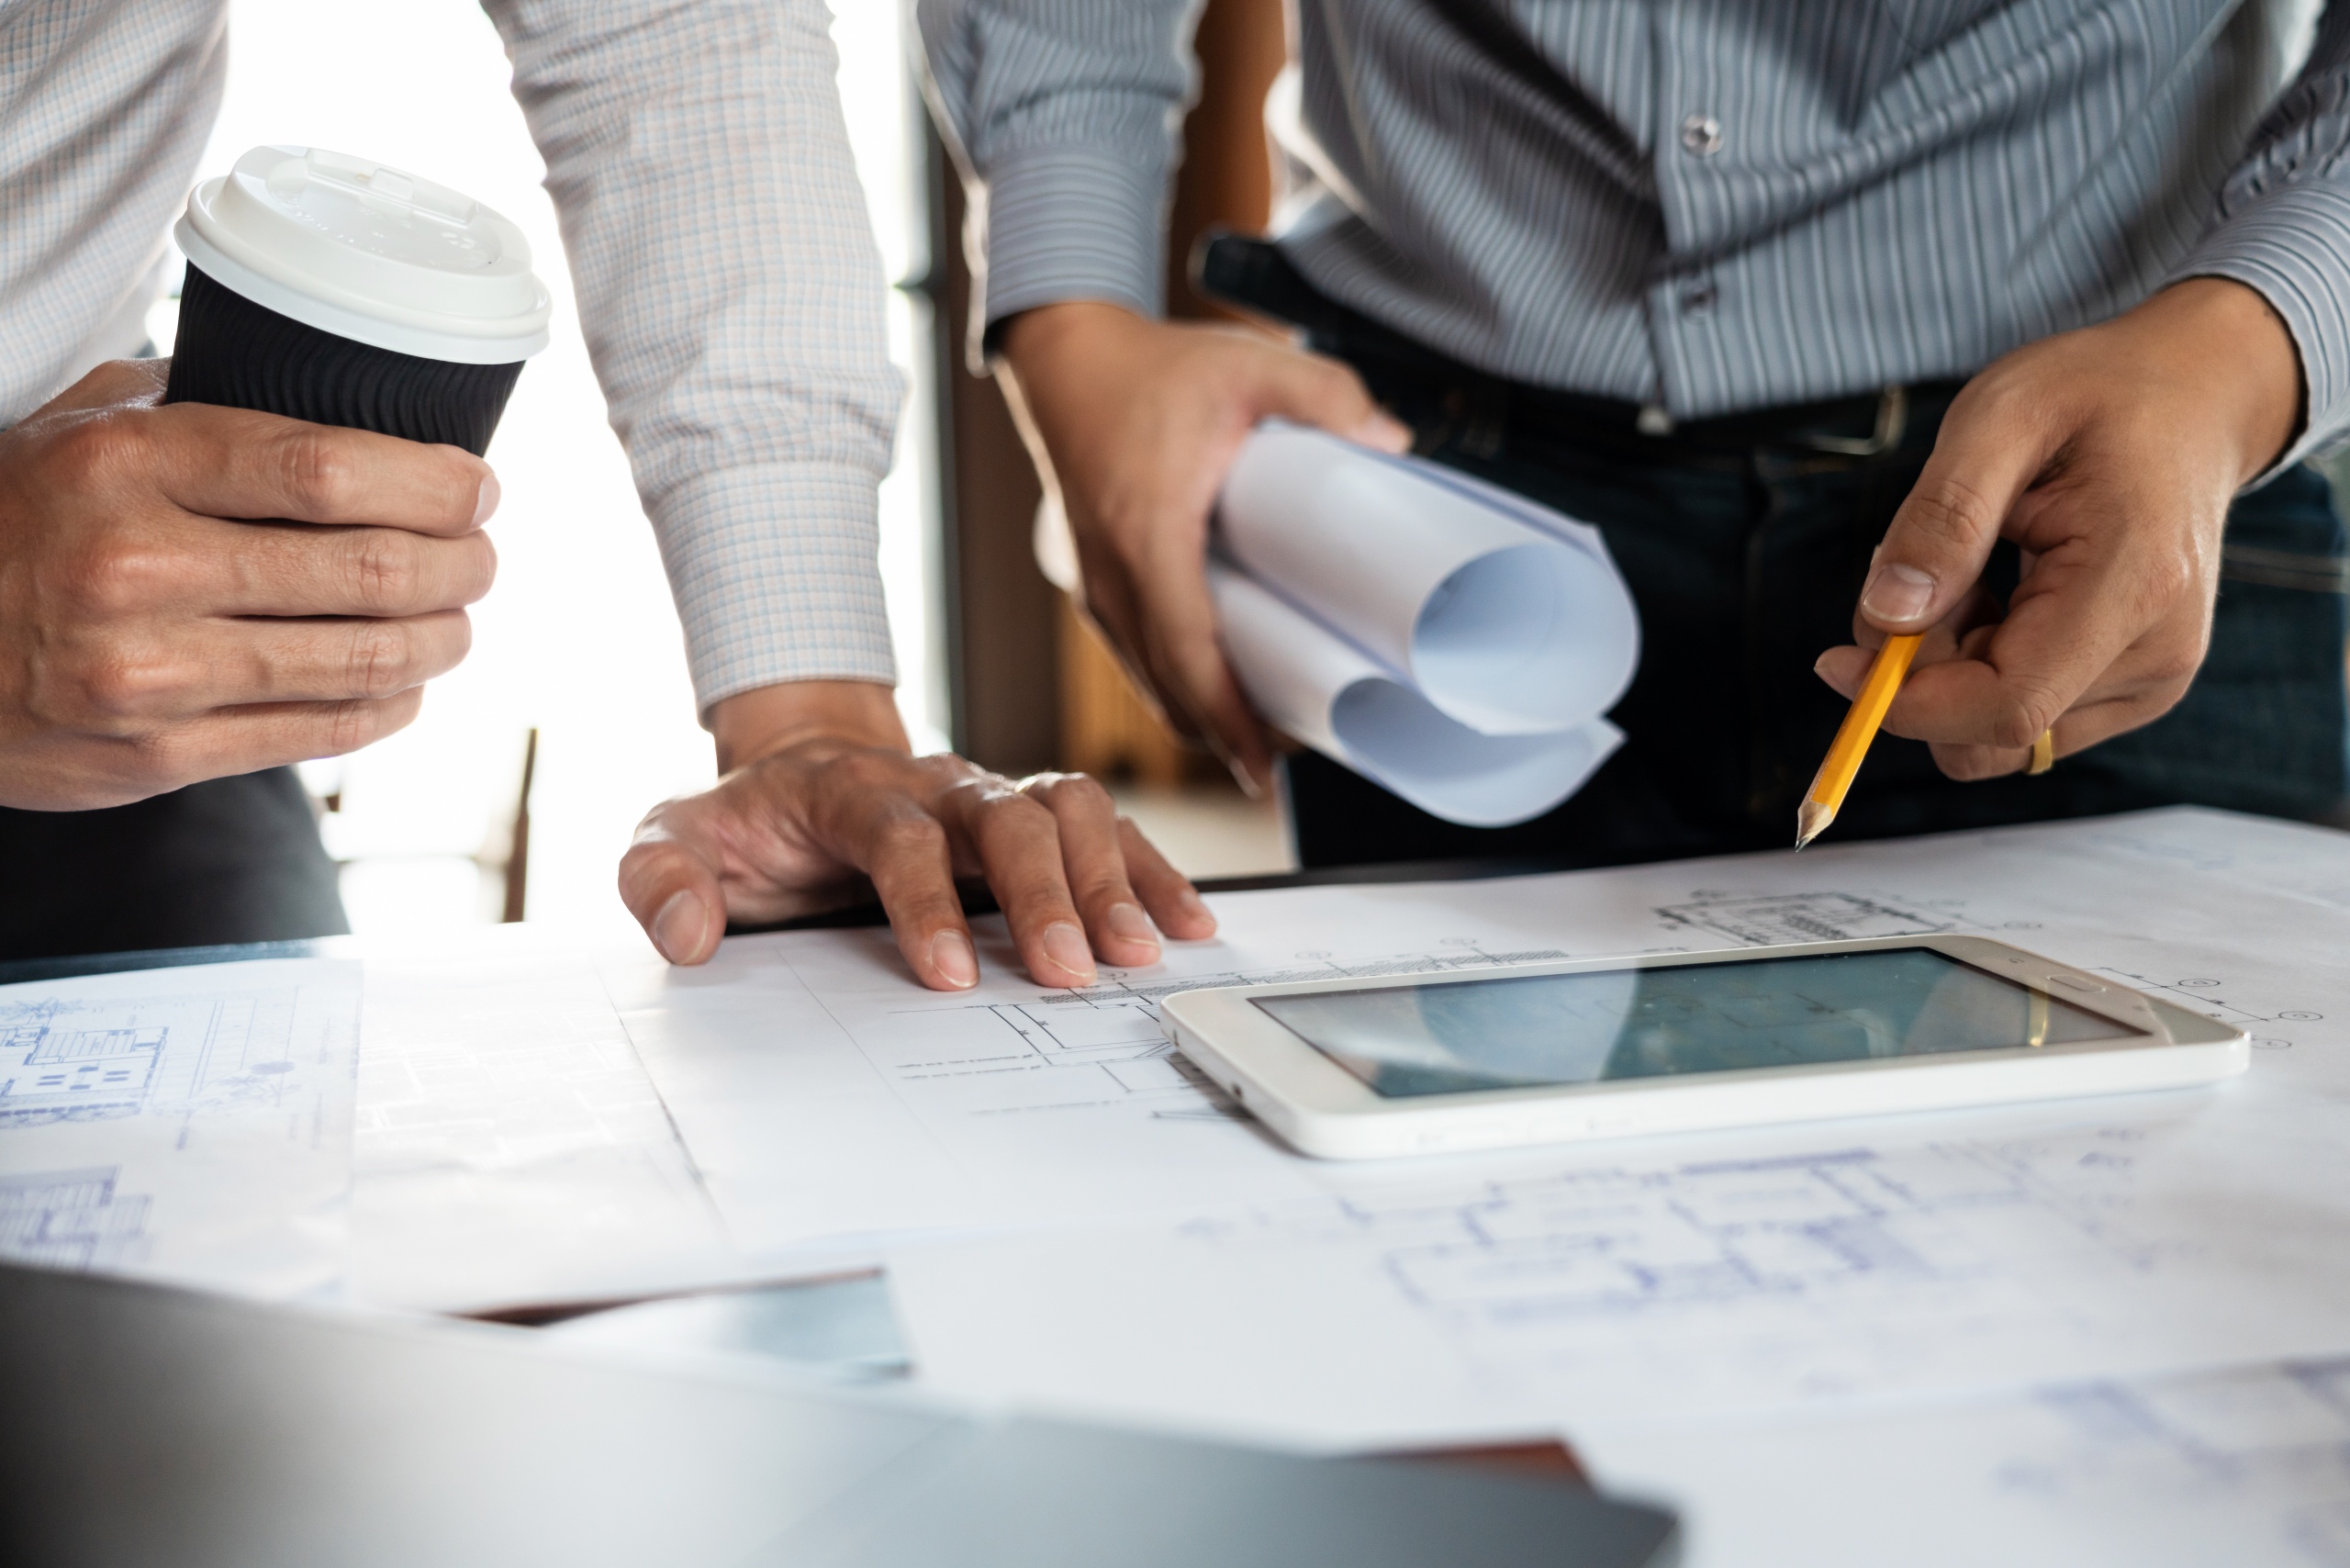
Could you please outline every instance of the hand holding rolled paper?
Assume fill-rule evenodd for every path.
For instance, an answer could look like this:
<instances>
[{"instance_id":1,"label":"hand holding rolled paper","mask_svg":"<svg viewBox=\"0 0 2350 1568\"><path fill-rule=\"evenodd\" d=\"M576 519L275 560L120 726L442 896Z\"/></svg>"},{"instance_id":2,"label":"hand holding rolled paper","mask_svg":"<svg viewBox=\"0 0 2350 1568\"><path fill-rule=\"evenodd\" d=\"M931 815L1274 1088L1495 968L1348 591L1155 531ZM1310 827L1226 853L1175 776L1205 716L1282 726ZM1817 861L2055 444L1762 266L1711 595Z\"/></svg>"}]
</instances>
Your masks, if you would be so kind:
<instances>
[{"instance_id":1,"label":"hand holding rolled paper","mask_svg":"<svg viewBox=\"0 0 2350 1568\"><path fill-rule=\"evenodd\" d=\"M1432 814L1468 825L1503 826L1542 814L1574 793L1623 739L1603 716L1628 686L1639 659L1639 622L1629 594L1595 530L1509 492L1420 459L1390 457L1315 431L1269 422L1253 433L1231 468L1218 503L1215 561L1209 571L1227 655L1255 704L1270 722Z\"/></svg>"}]
</instances>

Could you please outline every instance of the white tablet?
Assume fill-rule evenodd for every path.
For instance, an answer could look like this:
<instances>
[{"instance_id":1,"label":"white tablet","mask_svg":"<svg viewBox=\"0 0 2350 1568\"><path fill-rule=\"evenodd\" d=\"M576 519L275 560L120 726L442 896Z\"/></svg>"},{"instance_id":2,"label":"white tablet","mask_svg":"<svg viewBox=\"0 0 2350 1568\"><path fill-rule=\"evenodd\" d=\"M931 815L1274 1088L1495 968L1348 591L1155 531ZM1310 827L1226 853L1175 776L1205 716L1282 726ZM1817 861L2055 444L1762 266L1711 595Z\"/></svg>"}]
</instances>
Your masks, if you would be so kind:
<instances>
[{"instance_id":1,"label":"white tablet","mask_svg":"<svg viewBox=\"0 0 2350 1568\"><path fill-rule=\"evenodd\" d=\"M1247 1109L1304 1154L1337 1159L1478 1148L2202 1084L2245 1070L2248 1037L2229 1025L1991 939L1947 935L1186 991L1164 1000L1161 1024L1177 1047Z\"/></svg>"}]
</instances>

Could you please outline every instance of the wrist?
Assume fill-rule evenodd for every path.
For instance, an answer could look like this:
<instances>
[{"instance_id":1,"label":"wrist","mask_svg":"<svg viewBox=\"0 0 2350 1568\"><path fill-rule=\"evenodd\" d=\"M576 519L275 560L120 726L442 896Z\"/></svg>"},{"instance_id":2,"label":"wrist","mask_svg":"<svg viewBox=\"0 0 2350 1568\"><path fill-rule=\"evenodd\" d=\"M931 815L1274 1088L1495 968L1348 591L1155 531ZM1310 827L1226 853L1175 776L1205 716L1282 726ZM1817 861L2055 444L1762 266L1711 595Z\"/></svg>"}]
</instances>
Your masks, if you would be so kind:
<instances>
[{"instance_id":1,"label":"wrist","mask_svg":"<svg viewBox=\"0 0 2350 1568\"><path fill-rule=\"evenodd\" d=\"M723 699L711 709L708 724L716 743L720 772L725 773L788 749L822 741L845 747L875 746L910 754L911 748L890 687L856 680L803 680L758 688Z\"/></svg>"},{"instance_id":2,"label":"wrist","mask_svg":"<svg viewBox=\"0 0 2350 1568\"><path fill-rule=\"evenodd\" d=\"M1091 300L1073 300L1034 308L1013 316L1002 324L1001 339L1002 356L1018 377L1044 371L1054 362L1116 336L1155 325L1126 307Z\"/></svg>"},{"instance_id":3,"label":"wrist","mask_svg":"<svg viewBox=\"0 0 2350 1568\"><path fill-rule=\"evenodd\" d=\"M2261 293L2244 283L2218 276L2199 276L2168 286L2127 316L2162 334L2171 374L2210 389L2221 416L2219 427L2231 437L2236 449L2237 484L2248 483L2268 470L2293 445L2305 427L2305 381L2299 348L2282 317Z\"/></svg>"}]
</instances>

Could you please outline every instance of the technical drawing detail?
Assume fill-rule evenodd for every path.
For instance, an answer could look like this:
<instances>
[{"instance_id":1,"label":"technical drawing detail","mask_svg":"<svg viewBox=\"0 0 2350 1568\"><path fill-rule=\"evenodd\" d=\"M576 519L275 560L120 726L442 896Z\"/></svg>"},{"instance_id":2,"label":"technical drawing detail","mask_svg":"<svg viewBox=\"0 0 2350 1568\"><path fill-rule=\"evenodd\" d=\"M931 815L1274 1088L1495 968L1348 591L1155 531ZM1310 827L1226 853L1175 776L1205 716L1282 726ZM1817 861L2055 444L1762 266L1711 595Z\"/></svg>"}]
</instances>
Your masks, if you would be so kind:
<instances>
[{"instance_id":1,"label":"technical drawing detail","mask_svg":"<svg viewBox=\"0 0 2350 1568\"><path fill-rule=\"evenodd\" d=\"M1953 929L1955 923L1879 899L1850 892L1822 891L1752 897L1699 895L1692 902L1658 908L1655 913L1670 926L1709 930L1751 946L1942 933Z\"/></svg>"},{"instance_id":2,"label":"technical drawing detail","mask_svg":"<svg viewBox=\"0 0 2350 1568\"><path fill-rule=\"evenodd\" d=\"M1296 967L1218 973L1137 983L1110 974L1095 987L1046 993L1032 1001L919 1010L925 1045L920 1058L894 1064L900 1082L1059 1071L1101 1092L1080 1104L1125 1096L1176 1096L1185 1103L1153 1108L1156 1119L1222 1121L1236 1114L1225 1097L1175 1052L1159 1025L1158 1004L1170 993L1202 989L1417 973L1431 973L1566 958L1559 949L1490 952L1466 942L1449 951L1394 955L1346 964L1325 958ZM1016 1036L1018 1047L1007 1052L1002 1034L958 1026L979 1016L989 1018Z\"/></svg>"},{"instance_id":3,"label":"technical drawing detail","mask_svg":"<svg viewBox=\"0 0 2350 1568\"><path fill-rule=\"evenodd\" d=\"M83 1271L116 1269L139 1260L147 1249L146 1222L151 1200L144 1196L121 1196L116 1192L118 1167L0 1176L0 1257L47 1267Z\"/></svg>"},{"instance_id":4,"label":"technical drawing detail","mask_svg":"<svg viewBox=\"0 0 2350 1568\"><path fill-rule=\"evenodd\" d=\"M0 1009L0 1127L105 1119L155 1113L184 1115L275 1103L283 1099L293 1063L285 1059L295 1028L296 991L282 989L246 996L169 996L142 1000L134 1007L49 1002Z\"/></svg>"}]
</instances>

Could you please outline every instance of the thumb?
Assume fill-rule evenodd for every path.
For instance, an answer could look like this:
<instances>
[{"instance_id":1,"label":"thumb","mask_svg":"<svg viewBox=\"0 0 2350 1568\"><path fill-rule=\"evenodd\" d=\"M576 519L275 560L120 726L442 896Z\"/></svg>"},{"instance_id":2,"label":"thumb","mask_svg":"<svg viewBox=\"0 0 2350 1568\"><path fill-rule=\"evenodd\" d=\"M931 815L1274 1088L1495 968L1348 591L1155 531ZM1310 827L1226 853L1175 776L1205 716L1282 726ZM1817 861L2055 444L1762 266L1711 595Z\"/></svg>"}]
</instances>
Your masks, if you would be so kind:
<instances>
[{"instance_id":1,"label":"thumb","mask_svg":"<svg viewBox=\"0 0 2350 1568\"><path fill-rule=\"evenodd\" d=\"M1977 580L2014 505L2042 470L2048 456L2042 427L2003 414L1995 404L1961 395L1946 416L1927 465L1896 514L1874 556L1860 598L1860 617L1885 633L1921 633L1952 612Z\"/></svg>"},{"instance_id":2,"label":"thumb","mask_svg":"<svg viewBox=\"0 0 2350 1568\"><path fill-rule=\"evenodd\" d=\"M699 965L712 957L725 930L725 900L715 870L691 846L659 825L657 816L644 827L620 864L619 882L621 898L662 955L673 964Z\"/></svg>"},{"instance_id":3,"label":"thumb","mask_svg":"<svg viewBox=\"0 0 2350 1568\"><path fill-rule=\"evenodd\" d=\"M1276 351L1259 389L1259 415L1281 417L1393 454L1407 452L1412 444L1412 431L1379 407L1352 368L1326 357L1288 350Z\"/></svg>"}]
</instances>

